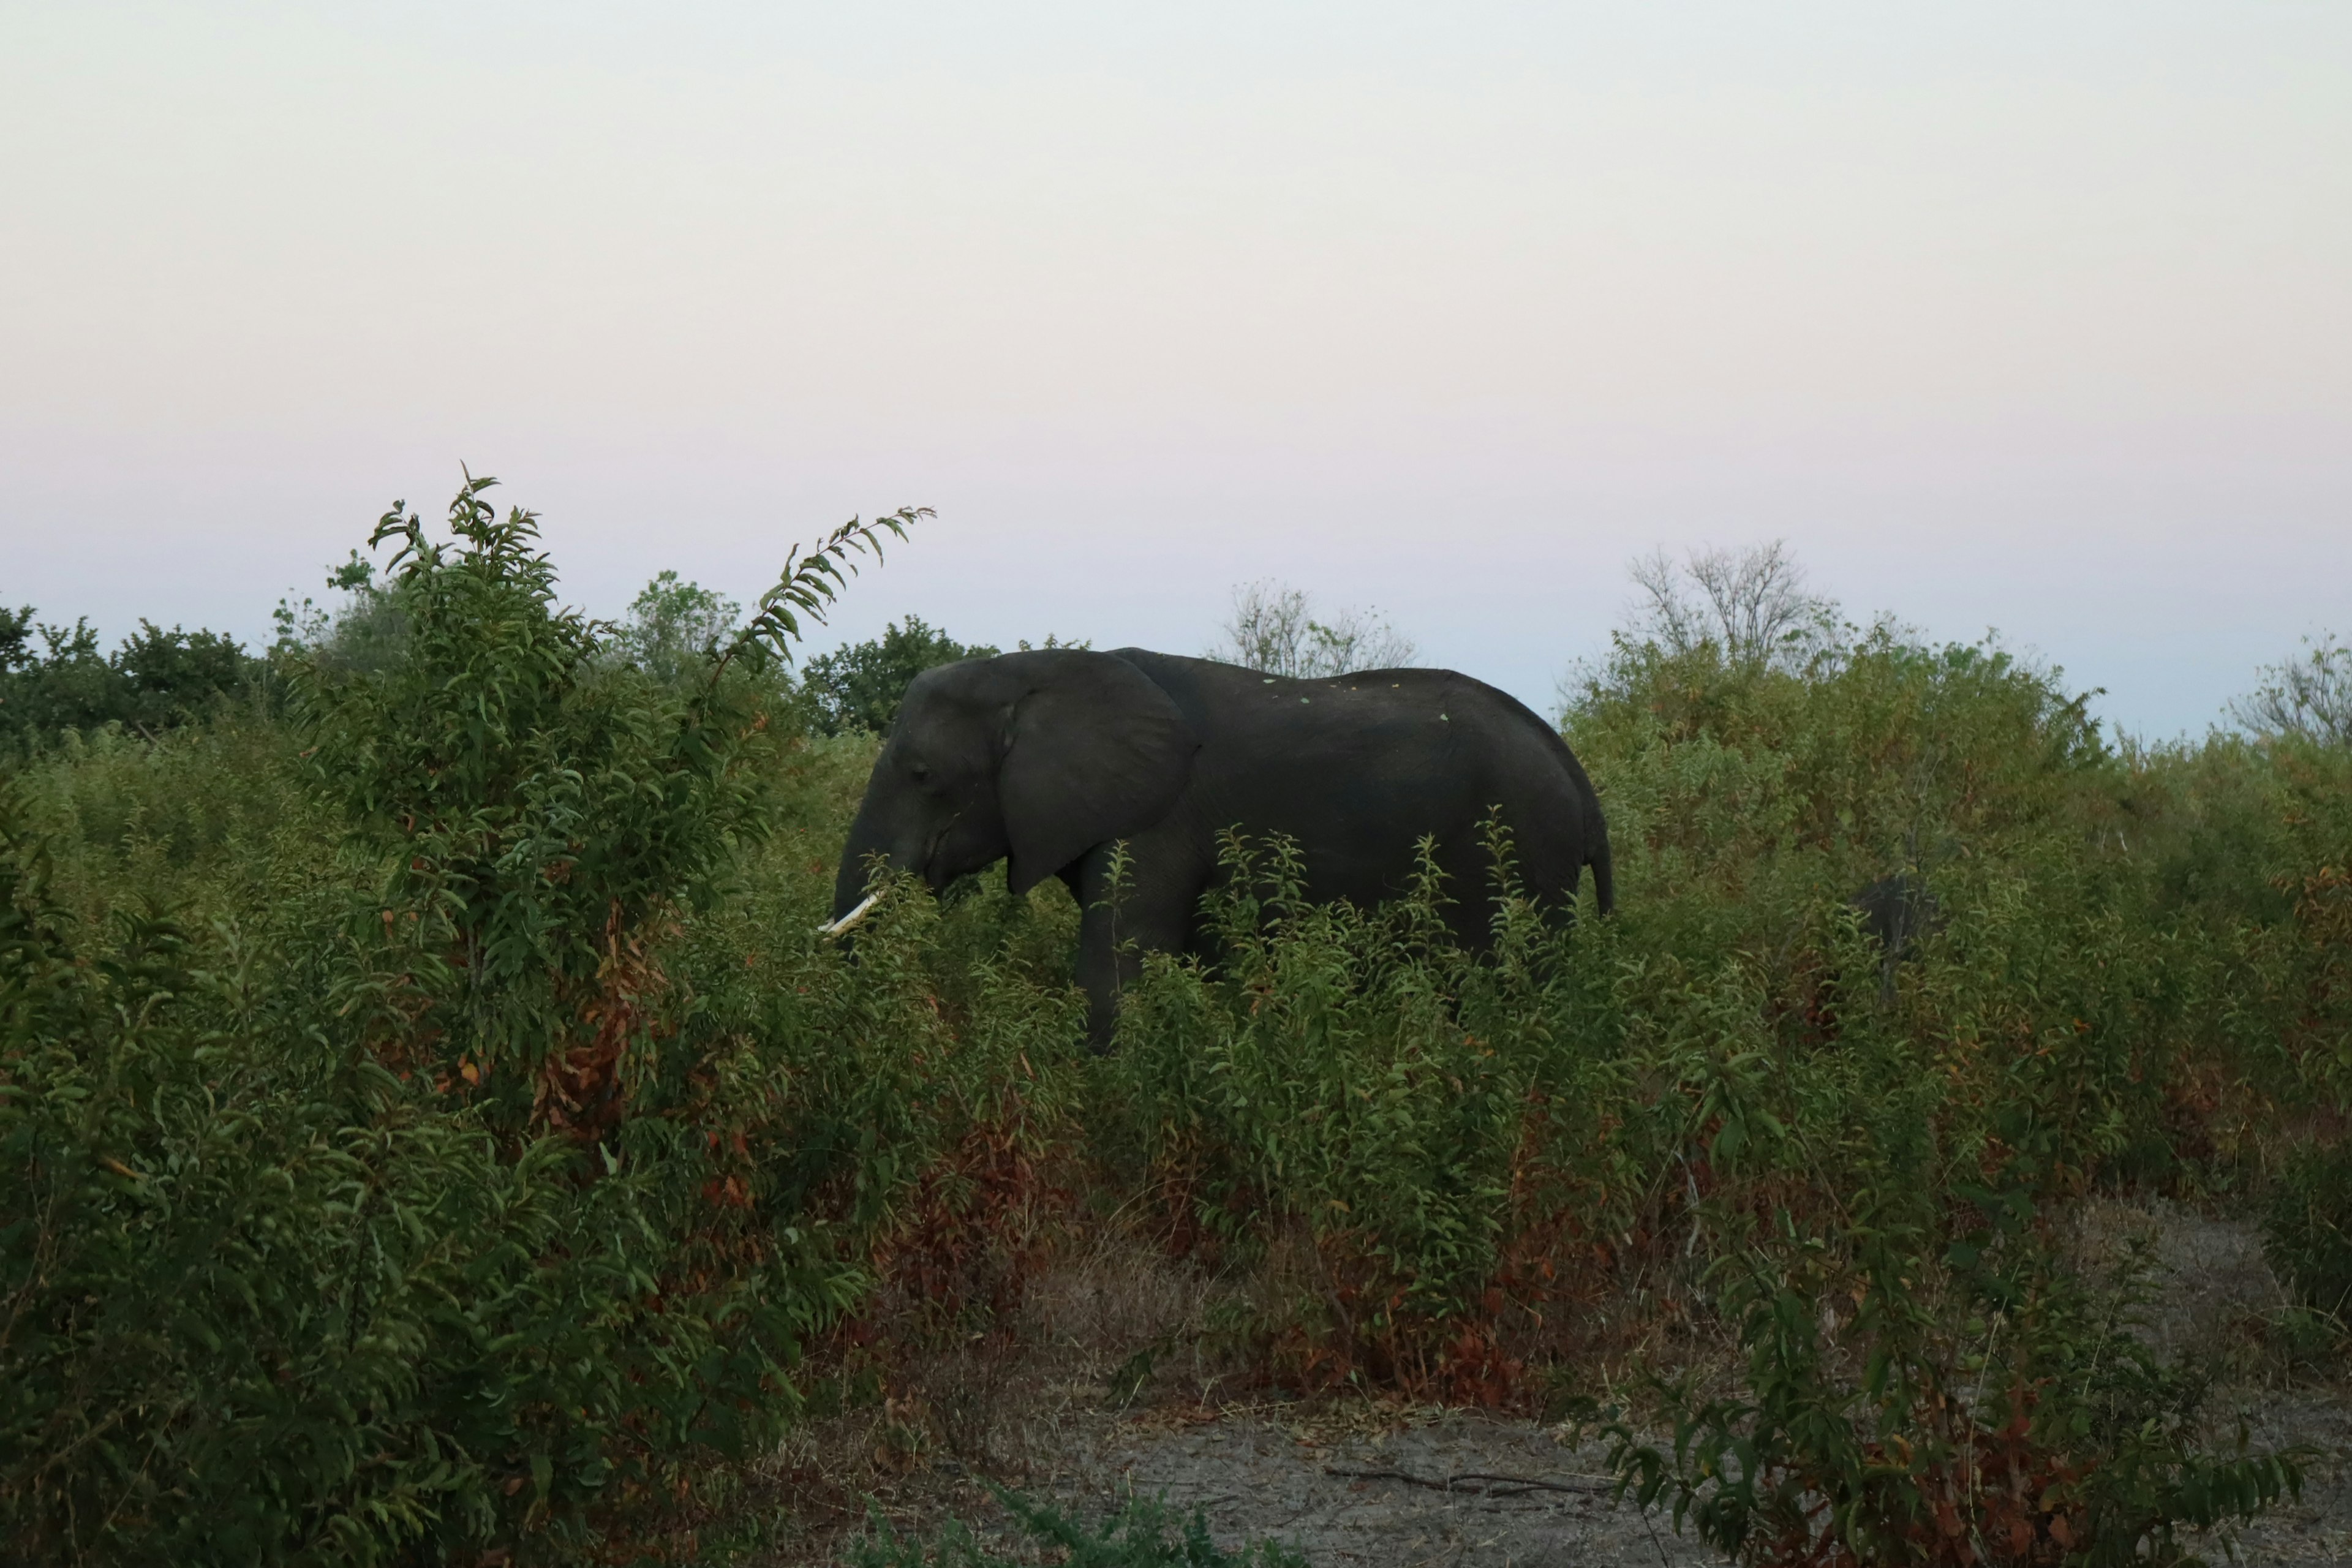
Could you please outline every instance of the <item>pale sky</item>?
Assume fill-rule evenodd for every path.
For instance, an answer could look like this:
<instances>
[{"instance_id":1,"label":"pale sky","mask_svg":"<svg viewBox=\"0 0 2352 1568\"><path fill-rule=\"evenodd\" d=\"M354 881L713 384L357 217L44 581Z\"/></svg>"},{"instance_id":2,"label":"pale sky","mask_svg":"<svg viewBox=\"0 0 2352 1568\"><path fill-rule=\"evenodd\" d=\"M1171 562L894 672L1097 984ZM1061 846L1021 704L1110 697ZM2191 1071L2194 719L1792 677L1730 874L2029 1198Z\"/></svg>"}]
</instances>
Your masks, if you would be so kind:
<instances>
[{"instance_id":1,"label":"pale sky","mask_svg":"<svg viewBox=\"0 0 2352 1568\"><path fill-rule=\"evenodd\" d=\"M2260 3L1162 5L57 5L0 2L0 599L121 634L142 616L262 637L281 592L312 592L395 496L437 516L467 461L540 512L572 598L610 615L664 566L750 601L799 541L854 513L927 503L940 515L850 593L834 633L859 637L911 611L971 641L1065 636L1199 652L1241 580L1269 575L1385 612L1425 653L1549 708L1554 678L1622 618L1628 559L1651 548L1787 538L1822 591L1948 638L2000 632L2109 693L2099 711L2143 734L2197 733L2304 635L2352 631L2352 5Z\"/></svg>"}]
</instances>

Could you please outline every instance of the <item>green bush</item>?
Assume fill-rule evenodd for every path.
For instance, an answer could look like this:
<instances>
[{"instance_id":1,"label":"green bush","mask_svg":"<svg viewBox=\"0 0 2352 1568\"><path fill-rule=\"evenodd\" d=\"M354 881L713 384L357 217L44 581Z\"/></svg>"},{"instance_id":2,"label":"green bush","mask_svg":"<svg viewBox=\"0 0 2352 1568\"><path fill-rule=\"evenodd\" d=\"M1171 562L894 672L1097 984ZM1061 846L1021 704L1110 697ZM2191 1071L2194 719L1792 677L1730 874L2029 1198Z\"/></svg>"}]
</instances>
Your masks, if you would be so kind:
<instances>
[{"instance_id":1,"label":"green bush","mask_svg":"<svg viewBox=\"0 0 2352 1568\"><path fill-rule=\"evenodd\" d=\"M803 691L812 711L814 728L828 736L860 731L879 734L887 731L910 682L924 670L967 658L992 656L1001 650L990 646L958 644L943 631L911 615L887 627L881 637L806 660L803 676Z\"/></svg>"},{"instance_id":2,"label":"green bush","mask_svg":"<svg viewBox=\"0 0 2352 1568\"><path fill-rule=\"evenodd\" d=\"M0 611L0 750L20 750L63 734L120 725L152 736L209 711L220 700L246 690L258 679L259 667L232 638L207 631L163 630L147 620L110 655L100 653L96 632L82 619L70 627L34 624L32 607ZM45 646L38 651L31 644L36 630Z\"/></svg>"},{"instance_id":3,"label":"green bush","mask_svg":"<svg viewBox=\"0 0 2352 1568\"><path fill-rule=\"evenodd\" d=\"M740 615L740 605L667 569L656 575L631 605L626 618L615 631L612 640L619 655L667 684L687 687L707 673L709 659L734 638Z\"/></svg>"},{"instance_id":4,"label":"green bush","mask_svg":"<svg viewBox=\"0 0 2352 1568\"><path fill-rule=\"evenodd\" d=\"M1373 912L1305 901L1295 848L1230 842L1226 881L1209 904L1226 957L1216 966L1156 957L1127 997L1110 1068L1117 1130L1104 1147L1134 1152L1128 1182L1161 1196L1185 1244L1263 1261L1269 1248L1294 1243L1276 1275L1287 1288L1262 1325L1297 1373L1312 1382L1358 1375L1470 1396L1491 1391L1499 1354L1481 1331L1454 1342L1465 1324L1484 1318L1517 1208L1572 1202L1568 1188L1600 1179L1580 1155L1566 1173L1538 1169L1564 1146L1584 1147L1598 1129L1586 1112L1612 1073L1605 1021L1585 1026L1586 970L1607 958L1569 945L1524 899L1510 898L1496 910L1497 952L1476 962L1451 936L1439 873L1427 860L1410 896Z\"/></svg>"},{"instance_id":5,"label":"green bush","mask_svg":"<svg viewBox=\"0 0 2352 1568\"><path fill-rule=\"evenodd\" d=\"M631 1495L670 1495L689 1455L741 1453L747 1397L772 1408L782 1395L781 1352L830 1305L821 1276L782 1300L740 1289L665 1302L658 1179L614 1156L593 1184L571 1144L541 1138L506 1156L477 1117L311 1031L272 1040L233 973L189 968L184 937L166 921L130 921L102 963L83 962L44 900L37 847L12 836L0 874L0 1288L9 1326L0 1355L0 1541L16 1562L394 1561L412 1544L536 1540L560 1557Z\"/></svg>"},{"instance_id":6,"label":"green bush","mask_svg":"<svg viewBox=\"0 0 2352 1568\"><path fill-rule=\"evenodd\" d=\"M470 480L452 508L450 545L430 542L415 516L389 512L371 542L399 542L383 597L406 626L404 657L378 668L352 668L320 652L287 663L295 715L311 739L312 765L353 823L352 853L383 867L382 880L352 913L354 947L373 959L337 1004L367 1018L376 1055L401 1068L461 1079L493 1107L501 1124L606 1125L620 1115L635 1053L649 1044L649 998L662 985L647 944L764 824L757 763L769 737L756 684L716 664L701 689L683 691L630 666L604 661L596 626L554 604L553 566L536 548L536 519L517 510L502 521L480 495L494 480Z\"/></svg>"},{"instance_id":7,"label":"green bush","mask_svg":"<svg viewBox=\"0 0 2352 1568\"><path fill-rule=\"evenodd\" d=\"M1675 1431L1664 1448L1619 1419L1608 1426L1620 1488L1644 1509L1663 1507L1737 1563L1847 1568L1879 1563L2111 1564L2196 1563L2182 1532L2250 1518L2301 1488L2301 1452L2254 1455L2205 1450L2205 1378L2196 1367L2162 1365L2135 1332L2141 1261L2103 1289L2085 1288L2025 1226L2034 1208L2027 1194L1979 1193L1979 1222L1931 1257L1924 1205L1898 1184L1859 1194L1843 1247L1800 1227L1785 1210L1750 1244L1725 1253L1711 1272L1748 1358L1742 1393L1707 1398L1690 1377L1656 1388Z\"/></svg>"},{"instance_id":8,"label":"green bush","mask_svg":"<svg viewBox=\"0 0 2352 1568\"><path fill-rule=\"evenodd\" d=\"M373 668L314 655L289 668L323 830L279 847L313 859L237 879L221 865L246 831L184 847L184 889L210 904L208 926L191 930L143 908L151 762L183 770L208 753L194 742L134 757L111 745L42 763L12 792L0 983L0 1251L11 1328L0 1343L0 1536L17 1557L98 1561L382 1560L491 1547L556 1562L653 1541L725 1495L735 1464L764 1451L796 1406L792 1368L809 1334L863 1300L898 1198L994 1103L941 1025L924 965L892 966L887 928L855 969L814 938L821 891L756 946L716 953L684 931L766 828L774 770L761 717L765 639L821 604L856 529L800 562L696 689L680 693L606 658L595 631L557 609L527 513L497 521L469 480L442 546L396 510L379 532L406 546L382 594L405 625L403 656ZM58 905L28 815L59 828L100 930ZM720 983L767 963L758 999Z\"/></svg>"},{"instance_id":9,"label":"green bush","mask_svg":"<svg viewBox=\"0 0 2352 1568\"><path fill-rule=\"evenodd\" d=\"M2329 1147L2305 1144L2291 1152L2281 1172L2263 1222L2265 1253L2273 1269L2291 1285L2306 1306L2342 1320L2352 1299L2352 1144Z\"/></svg>"},{"instance_id":10,"label":"green bush","mask_svg":"<svg viewBox=\"0 0 2352 1568\"><path fill-rule=\"evenodd\" d=\"M1215 1547L1199 1511L1181 1524L1161 1501L1135 1500L1091 1531L1050 1506L1000 1491L999 1500L1012 1515L1032 1552L1051 1552L1067 1568L1303 1568L1305 1558L1273 1540L1254 1542L1236 1553ZM1013 1568L1034 1560L1030 1554L1006 1555L989 1550L966 1529L951 1524L933 1541L906 1541L882 1527L853 1544L846 1559L853 1568Z\"/></svg>"}]
</instances>

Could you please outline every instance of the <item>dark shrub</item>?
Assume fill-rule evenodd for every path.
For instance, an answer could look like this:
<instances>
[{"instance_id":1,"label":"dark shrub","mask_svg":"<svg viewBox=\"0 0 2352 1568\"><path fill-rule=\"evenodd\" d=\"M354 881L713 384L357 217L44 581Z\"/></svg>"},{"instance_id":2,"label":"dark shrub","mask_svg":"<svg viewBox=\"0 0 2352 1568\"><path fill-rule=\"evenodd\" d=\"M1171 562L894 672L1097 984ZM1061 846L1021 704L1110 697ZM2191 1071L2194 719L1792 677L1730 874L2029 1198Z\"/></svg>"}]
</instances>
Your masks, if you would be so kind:
<instances>
[{"instance_id":1,"label":"dark shrub","mask_svg":"<svg viewBox=\"0 0 2352 1568\"><path fill-rule=\"evenodd\" d=\"M219 699L245 689L258 675L259 666L235 640L208 631L163 630L146 621L110 655L100 654L96 632L82 619L70 627L35 625L31 607L0 611L0 742L21 748L68 731L86 731L118 723L152 736L207 711ZM37 630L44 646L37 651L31 645Z\"/></svg>"},{"instance_id":2,"label":"dark shrub","mask_svg":"<svg viewBox=\"0 0 2352 1568\"><path fill-rule=\"evenodd\" d=\"M2352 1143L2330 1148L2306 1144L2293 1151L2280 1173L2263 1219L2264 1251L2273 1268L2292 1284L2305 1304L2319 1311L2342 1317L2352 1300Z\"/></svg>"}]
</instances>

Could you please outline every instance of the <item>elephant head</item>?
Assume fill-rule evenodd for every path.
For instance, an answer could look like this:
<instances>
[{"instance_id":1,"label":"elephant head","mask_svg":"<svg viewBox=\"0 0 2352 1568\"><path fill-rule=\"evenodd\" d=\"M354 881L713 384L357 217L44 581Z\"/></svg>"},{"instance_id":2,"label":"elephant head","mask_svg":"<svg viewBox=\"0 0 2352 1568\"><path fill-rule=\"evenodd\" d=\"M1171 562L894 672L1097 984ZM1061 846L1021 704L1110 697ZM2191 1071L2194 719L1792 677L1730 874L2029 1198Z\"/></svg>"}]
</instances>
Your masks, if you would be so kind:
<instances>
[{"instance_id":1,"label":"elephant head","mask_svg":"<svg viewBox=\"0 0 2352 1568\"><path fill-rule=\"evenodd\" d=\"M840 862L835 906L836 925L858 910L877 857L892 871L914 871L936 892L958 877L1007 858L1010 889L1021 894L1102 843L1138 833L1163 816L1185 788L1198 742L1175 703L1134 665L1112 654L1050 648L966 660L925 671L912 682L875 765Z\"/></svg>"}]
</instances>

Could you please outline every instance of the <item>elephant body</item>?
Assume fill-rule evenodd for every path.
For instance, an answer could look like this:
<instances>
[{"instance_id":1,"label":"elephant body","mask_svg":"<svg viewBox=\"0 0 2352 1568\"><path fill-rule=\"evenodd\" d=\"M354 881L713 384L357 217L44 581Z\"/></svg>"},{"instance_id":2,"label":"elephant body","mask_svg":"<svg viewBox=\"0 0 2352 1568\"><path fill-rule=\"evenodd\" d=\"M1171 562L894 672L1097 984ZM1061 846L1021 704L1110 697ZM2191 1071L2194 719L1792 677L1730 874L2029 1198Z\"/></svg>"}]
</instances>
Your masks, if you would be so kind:
<instances>
[{"instance_id":1,"label":"elephant body","mask_svg":"<svg viewBox=\"0 0 2352 1568\"><path fill-rule=\"evenodd\" d=\"M1922 939L1942 929L1945 922L1941 906L1919 874L1906 870L1877 879L1860 890L1849 903L1861 916L1863 928L1881 947L1881 1002L1892 1003L1895 993L1895 977L1899 965L1916 952Z\"/></svg>"},{"instance_id":2,"label":"elephant body","mask_svg":"<svg viewBox=\"0 0 2352 1568\"><path fill-rule=\"evenodd\" d=\"M1134 975L1138 951L1202 952L1202 895L1220 880L1223 834L1284 835L1298 847L1307 897L1371 906L1407 889L1422 837L1433 837L1456 935L1474 947L1486 942L1493 887L1482 826L1496 808L1510 831L1520 886L1540 905L1563 915L1572 908L1583 866L1592 865L1600 909L1612 904L1608 837L1596 795L1563 740L1523 704L1478 680L1441 669L1388 669L1314 680L1286 679L1207 660L1148 652L1048 649L966 660L917 677L884 745L842 857L835 917L857 905L875 858L922 876L935 890L1003 857L1016 894L1058 875L1083 910L1076 973L1089 997L1089 1036L1098 1048L1108 1041L1120 986ZM1110 883L1116 847L1123 844L1127 865L1114 903Z\"/></svg>"}]
</instances>

